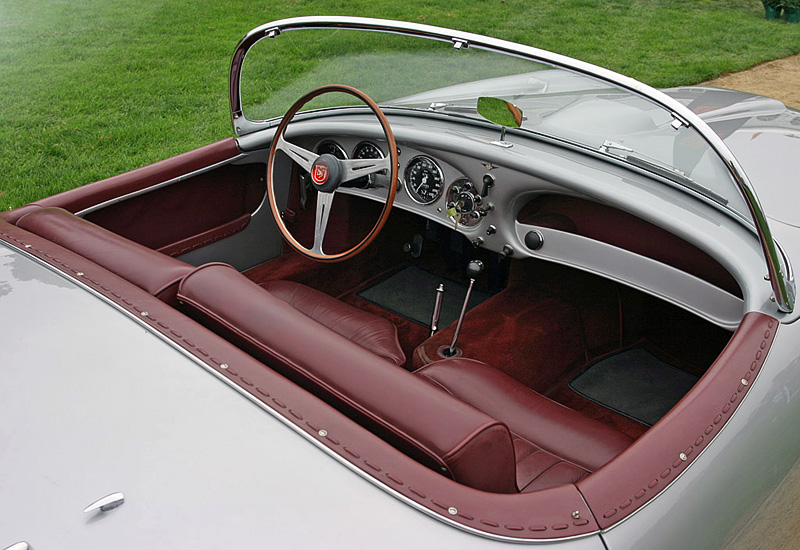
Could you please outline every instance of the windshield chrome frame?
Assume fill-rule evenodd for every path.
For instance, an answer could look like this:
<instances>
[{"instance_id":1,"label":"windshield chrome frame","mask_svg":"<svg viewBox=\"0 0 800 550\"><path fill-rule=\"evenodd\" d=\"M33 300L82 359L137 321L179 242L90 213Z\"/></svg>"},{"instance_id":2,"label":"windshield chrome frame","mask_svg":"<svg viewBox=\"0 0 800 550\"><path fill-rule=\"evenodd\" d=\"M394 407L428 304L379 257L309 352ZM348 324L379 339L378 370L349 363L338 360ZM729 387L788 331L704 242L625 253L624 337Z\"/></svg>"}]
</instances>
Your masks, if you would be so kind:
<instances>
[{"instance_id":1,"label":"windshield chrome frame","mask_svg":"<svg viewBox=\"0 0 800 550\"><path fill-rule=\"evenodd\" d=\"M250 121L243 115L240 83L242 66L247 53L254 44L265 38L274 38L286 31L305 29L344 29L374 31L413 36L452 43L455 48L474 47L509 54L547 64L604 81L642 97L663 108L673 116L677 124L692 128L700 135L723 162L745 200L762 248L776 305L781 312L792 313L795 300L795 285L790 260L781 254L774 240L766 217L753 187L739 162L717 134L697 115L678 101L643 83L610 70L565 56L529 46L476 34L416 23L357 17L323 16L307 16L274 21L253 29L242 38L237 46L231 63L229 92L233 128L238 137L265 127L267 123Z\"/></svg>"}]
</instances>

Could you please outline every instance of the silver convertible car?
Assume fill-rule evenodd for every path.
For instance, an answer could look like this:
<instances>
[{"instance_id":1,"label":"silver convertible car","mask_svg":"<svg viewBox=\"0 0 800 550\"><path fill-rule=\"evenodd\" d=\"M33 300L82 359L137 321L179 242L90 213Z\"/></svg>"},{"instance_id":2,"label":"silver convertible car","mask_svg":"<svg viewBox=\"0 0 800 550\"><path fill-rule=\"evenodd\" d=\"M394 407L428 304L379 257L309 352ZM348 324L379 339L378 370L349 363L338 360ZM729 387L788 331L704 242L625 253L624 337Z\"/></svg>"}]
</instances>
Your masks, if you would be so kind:
<instances>
[{"instance_id":1,"label":"silver convertible car","mask_svg":"<svg viewBox=\"0 0 800 550\"><path fill-rule=\"evenodd\" d=\"M775 100L723 89L688 87L660 91L598 67L524 45L431 26L363 18L305 17L270 22L248 33L235 49L230 74L230 105L235 136L140 169L46 198L0 215L0 402L0 548L19 550L137 548L499 548L511 543L569 550L795 547L800 486L800 336L792 264L800 259L799 178L790 163L800 157L800 114Z\"/></svg>"}]
</instances>

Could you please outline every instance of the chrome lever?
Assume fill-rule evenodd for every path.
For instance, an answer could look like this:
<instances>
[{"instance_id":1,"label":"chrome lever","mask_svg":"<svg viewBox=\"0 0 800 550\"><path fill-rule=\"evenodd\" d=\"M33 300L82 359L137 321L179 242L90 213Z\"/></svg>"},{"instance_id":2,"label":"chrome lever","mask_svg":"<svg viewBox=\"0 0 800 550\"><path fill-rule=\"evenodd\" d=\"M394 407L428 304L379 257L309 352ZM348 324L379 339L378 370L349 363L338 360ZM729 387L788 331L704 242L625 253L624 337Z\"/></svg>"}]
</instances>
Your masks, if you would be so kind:
<instances>
[{"instance_id":1,"label":"chrome lever","mask_svg":"<svg viewBox=\"0 0 800 550\"><path fill-rule=\"evenodd\" d=\"M438 331L438 327L441 313L441 308L443 299L443 295L445 291L443 284L440 283L436 290L436 295L434 307L432 317L429 337L434 335Z\"/></svg>"},{"instance_id":2,"label":"chrome lever","mask_svg":"<svg viewBox=\"0 0 800 550\"><path fill-rule=\"evenodd\" d=\"M450 347L442 346L436 351L441 357L448 358L462 355L461 351L456 345L467 309L472 290L476 279L484 271L484 264L479 260L471 260L468 266L467 271L470 276L470 281L462 308L458 320Z\"/></svg>"}]
</instances>

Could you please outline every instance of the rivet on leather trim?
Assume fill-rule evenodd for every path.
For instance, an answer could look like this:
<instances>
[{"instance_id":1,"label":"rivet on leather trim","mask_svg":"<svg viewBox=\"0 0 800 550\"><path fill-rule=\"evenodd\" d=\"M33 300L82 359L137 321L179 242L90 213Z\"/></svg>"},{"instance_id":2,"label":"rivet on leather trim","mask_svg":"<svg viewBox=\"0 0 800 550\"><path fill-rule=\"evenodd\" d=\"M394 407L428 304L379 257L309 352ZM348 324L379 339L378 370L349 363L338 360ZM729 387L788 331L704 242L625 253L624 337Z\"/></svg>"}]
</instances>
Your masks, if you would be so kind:
<instances>
[{"instance_id":1,"label":"rivet on leather trim","mask_svg":"<svg viewBox=\"0 0 800 550\"><path fill-rule=\"evenodd\" d=\"M325 430L319 430L318 435L321 437L326 437L328 434L329 433Z\"/></svg>"},{"instance_id":2,"label":"rivet on leather trim","mask_svg":"<svg viewBox=\"0 0 800 550\"><path fill-rule=\"evenodd\" d=\"M448 513L452 515L457 515L458 513L458 512L457 508L451 506L451 507L448 508Z\"/></svg>"}]
</instances>

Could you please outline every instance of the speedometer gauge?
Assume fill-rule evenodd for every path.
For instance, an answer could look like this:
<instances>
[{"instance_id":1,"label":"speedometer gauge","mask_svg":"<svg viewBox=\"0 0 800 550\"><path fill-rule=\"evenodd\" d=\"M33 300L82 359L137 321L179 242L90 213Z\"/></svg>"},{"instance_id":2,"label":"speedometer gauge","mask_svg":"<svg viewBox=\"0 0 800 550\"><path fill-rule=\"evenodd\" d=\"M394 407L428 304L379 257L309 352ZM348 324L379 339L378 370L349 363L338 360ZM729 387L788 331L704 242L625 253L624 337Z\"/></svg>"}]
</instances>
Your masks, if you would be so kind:
<instances>
[{"instance_id":1,"label":"speedometer gauge","mask_svg":"<svg viewBox=\"0 0 800 550\"><path fill-rule=\"evenodd\" d=\"M404 182L408 195L416 202L425 205L430 204L437 200L441 195L443 190L444 180L441 168L437 165L435 161L429 157L425 156L417 156L410 161L405 170L404 178Z\"/></svg>"}]
</instances>

